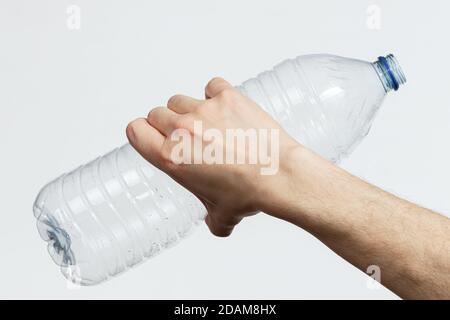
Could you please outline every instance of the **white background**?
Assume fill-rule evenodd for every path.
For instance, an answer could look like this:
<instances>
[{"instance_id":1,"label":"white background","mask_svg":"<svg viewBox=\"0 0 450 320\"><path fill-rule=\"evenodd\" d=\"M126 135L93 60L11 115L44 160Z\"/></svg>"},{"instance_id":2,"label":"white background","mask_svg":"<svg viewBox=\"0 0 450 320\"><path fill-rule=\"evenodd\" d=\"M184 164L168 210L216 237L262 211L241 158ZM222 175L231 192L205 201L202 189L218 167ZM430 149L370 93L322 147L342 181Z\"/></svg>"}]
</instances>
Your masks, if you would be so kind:
<instances>
[{"instance_id":1,"label":"white background","mask_svg":"<svg viewBox=\"0 0 450 320\"><path fill-rule=\"evenodd\" d=\"M380 55L395 53L405 72L409 83L387 98L368 137L342 166L351 172L391 192L443 213L450 213L449 181L450 91L450 48L448 44L450 1L364 1L233 0L223 1L125 1L61 0L47 1L0 0L0 298L200 298L354 298L359 299L397 298L387 289L371 290L367 288L365 275L336 255L307 233L287 223L262 215L244 221L229 239L213 238L203 225L188 239L161 255L102 285L77 289L69 287L46 252L45 244L39 238L32 213L32 203L41 186L52 178L125 142L124 128L129 120L146 114L151 107L164 104L172 94L181 93L201 97L206 81L218 74L237 84L287 58L310 53L330 53L373 61ZM71 3L81 7L81 30L67 29L67 8ZM380 7L380 31L367 28L367 7L374 4Z\"/></svg>"}]
</instances>

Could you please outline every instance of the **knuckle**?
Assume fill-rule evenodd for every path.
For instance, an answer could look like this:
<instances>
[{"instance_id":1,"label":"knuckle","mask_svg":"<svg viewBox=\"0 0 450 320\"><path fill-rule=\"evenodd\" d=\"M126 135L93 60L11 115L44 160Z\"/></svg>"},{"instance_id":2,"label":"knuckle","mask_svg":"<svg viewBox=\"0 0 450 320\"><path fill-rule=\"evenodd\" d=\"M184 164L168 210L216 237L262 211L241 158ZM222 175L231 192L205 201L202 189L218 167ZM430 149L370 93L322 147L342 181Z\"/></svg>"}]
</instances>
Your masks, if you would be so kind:
<instances>
[{"instance_id":1,"label":"knuckle","mask_svg":"<svg viewBox=\"0 0 450 320\"><path fill-rule=\"evenodd\" d=\"M172 96L168 99L167 104L169 106L174 105L178 103L181 97L181 95L180 94L176 94Z\"/></svg>"},{"instance_id":2,"label":"knuckle","mask_svg":"<svg viewBox=\"0 0 450 320\"><path fill-rule=\"evenodd\" d=\"M223 81L223 78L219 77L214 77L207 83L206 88L209 89L215 87L215 86Z\"/></svg>"},{"instance_id":3,"label":"knuckle","mask_svg":"<svg viewBox=\"0 0 450 320\"><path fill-rule=\"evenodd\" d=\"M226 88L219 93L217 97L221 100L225 102L234 102L236 101L238 97L238 93L234 89L230 88Z\"/></svg>"},{"instance_id":4,"label":"knuckle","mask_svg":"<svg viewBox=\"0 0 450 320\"><path fill-rule=\"evenodd\" d=\"M164 107L156 107L152 109L151 109L148 114L147 117L148 120L151 120L155 115L156 114L160 112L163 108Z\"/></svg>"}]
</instances>

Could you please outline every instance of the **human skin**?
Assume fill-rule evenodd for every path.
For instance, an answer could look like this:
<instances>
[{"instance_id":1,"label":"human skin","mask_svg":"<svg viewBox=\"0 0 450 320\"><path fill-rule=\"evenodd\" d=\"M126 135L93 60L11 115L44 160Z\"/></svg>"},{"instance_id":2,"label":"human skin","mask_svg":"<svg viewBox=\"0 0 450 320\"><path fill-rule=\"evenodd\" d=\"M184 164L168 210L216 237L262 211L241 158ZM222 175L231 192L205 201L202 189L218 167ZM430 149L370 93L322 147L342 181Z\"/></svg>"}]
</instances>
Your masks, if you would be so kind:
<instances>
[{"instance_id":1,"label":"human skin","mask_svg":"<svg viewBox=\"0 0 450 320\"><path fill-rule=\"evenodd\" d=\"M364 272L372 265L380 267L382 284L404 299L450 299L450 219L390 194L352 175L317 155L294 140L267 114L255 103L242 95L223 79L214 77L205 88L205 101L179 95L171 97L165 107L154 108L146 118L137 119L129 124L126 131L130 143L143 157L184 186L200 199L208 211L205 221L213 235L224 237L230 235L236 225L245 217L262 212L292 223L309 232L343 258ZM193 138L205 139L193 130L194 121L201 121L204 129L215 128L223 132L229 128L263 128L279 130L279 171L273 175L262 175L258 164L196 164L178 163L173 159L171 151L177 143L171 139L171 133L176 129L186 129ZM236 154L248 150L235 150Z\"/></svg>"}]
</instances>

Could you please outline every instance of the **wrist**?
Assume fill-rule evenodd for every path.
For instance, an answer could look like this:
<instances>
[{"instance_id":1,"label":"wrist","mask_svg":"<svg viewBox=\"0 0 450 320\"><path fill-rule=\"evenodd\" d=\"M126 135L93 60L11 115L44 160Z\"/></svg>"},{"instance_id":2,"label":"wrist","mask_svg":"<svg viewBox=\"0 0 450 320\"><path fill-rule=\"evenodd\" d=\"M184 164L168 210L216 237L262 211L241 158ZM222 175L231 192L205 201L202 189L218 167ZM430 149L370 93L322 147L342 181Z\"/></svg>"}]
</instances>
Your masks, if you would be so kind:
<instances>
[{"instance_id":1,"label":"wrist","mask_svg":"<svg viewBox=\"0 0 450 320\"><path fill-rule=\"evenodd\" d=\"M256 193L258 196L256 205L259 210L281 219L293 222L301 216L309 212L308 208L312 205L316 198L312 193L318 192L315 187L317 182L315 176L318 171L325 170L319 166L324 166L324 161L327 165L331 165L325 160L321 158L300 144L296 143L295 144L282 150L280 157L279 170L275 175L263 177L255 183Z\"/></svg>"},{"instance_id":2,"label":"wrist","mask_svg":"<svg viewBox=\"0 0 450 320\"><path fill-rule=\"evenodd\" d=\"M278 218L288 221L314 233L318 230L338 222L344 212L338 208L344 208L352 196L348 190L358 179L306 148L297 144L297 146L288 150L282 157L279 172L274 176L267 190L262 190L259 205L260 210Z\"/></svg>"}]
</instances>

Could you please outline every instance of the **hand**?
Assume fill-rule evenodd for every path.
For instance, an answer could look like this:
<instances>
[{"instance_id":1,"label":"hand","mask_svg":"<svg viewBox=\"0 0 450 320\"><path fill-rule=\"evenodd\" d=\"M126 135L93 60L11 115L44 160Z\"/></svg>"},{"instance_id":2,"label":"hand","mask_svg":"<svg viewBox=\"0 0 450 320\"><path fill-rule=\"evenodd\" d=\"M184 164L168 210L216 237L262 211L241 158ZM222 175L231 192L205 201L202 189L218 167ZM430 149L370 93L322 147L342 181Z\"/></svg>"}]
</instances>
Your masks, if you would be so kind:
<instances>
[{"instance_id":1,"label":"hand","mask_svg":"<svg viewBox=\"0 0 450 320\"><path fill-rule=\"evenodd\" d=\"M138 119L130 123L127 129L127 135L132 146L146 159L154 165L168 174L198 197L207 209L206 222L212 233L218 236L228 236L242 218L263 210L269 194L275 199L274 190L280 190L290 183L281 183L279 179L289 181L289 160L293 150L301 148L276 122L255 103L242 95L227 82L219 78L213 78L205 88L206 100L198 100L187 96L175 95L168 102L166 107L159 107L152 109L146 119ZM271 144L271 161L277 162L271 174L263 174L267 166L257 162L250 165L250 142L238 145L237 140L233 147L223 139L212 139L205 134L209 129L214 129L216 134L220 133L225 139L227 129L254 130L255 134L265 129L269 138L266 143ZM191 142L195 141L202 144L200 152L192 146L190 154L185 149L180 160L179 153L174 153L180 146L180 142L173 139L180 131L189 135ZM210 159L203 159L207 150L222 151L223 157L216 157L214 164ZM232 156L233 163L227 163L225 156ZM194 130L200 123L202 131ZM240 156L244 163L236 163ZM272 136L269 132L278 133ZM215 152L215 156L221 152Z\"/></svg>"},{"instance_id":2,"label":"hand","mask_svg":"<svg viewBox=\"0 0 450 320\"><path fill-rule=\"evenodd\" d=\"M127 135L132 145L150 162L167 173L197 196L206 206L208 213L206 221L212 233L219 236L228 236L242 218L261 211L291 222L311 233L338 254L364 272L371 266L377 266L382 274L382 283L404 298L450 298L450 257L448 248L450 243L450 223L449 219L389 194L353 176L298 144L268 115L253 102L240 94L222 79L214 79L206 86L206 101L178 95L169 99L168 106L153 109L147 118L134 121L127 127ZM273 174L262 174L263 163L251 164L249 144L239 145L233 148L222 140L205 135L208 129L213 129L225 136L227 129L255 129L278 130L279 136L266 142L273 148L273 142L278 142L277 153L271 153L271 160L280 160ZM173 139L180 128L193 141L202 142L201 151L214 150L246 159L242 164L222 164L212 162L195 152L195 145L183 150L181 160L178 156L179 141ZM196 123L202 124L204 134L195 130Z\"/></svg>"}]
</instances>

